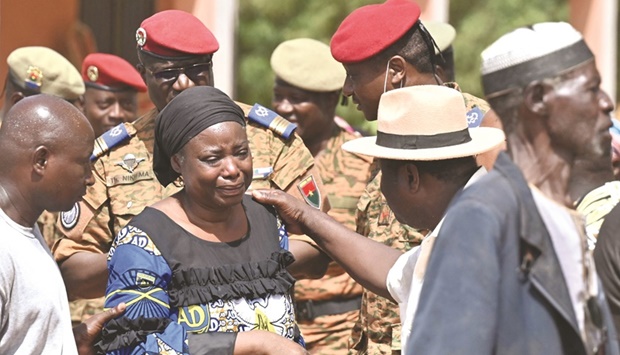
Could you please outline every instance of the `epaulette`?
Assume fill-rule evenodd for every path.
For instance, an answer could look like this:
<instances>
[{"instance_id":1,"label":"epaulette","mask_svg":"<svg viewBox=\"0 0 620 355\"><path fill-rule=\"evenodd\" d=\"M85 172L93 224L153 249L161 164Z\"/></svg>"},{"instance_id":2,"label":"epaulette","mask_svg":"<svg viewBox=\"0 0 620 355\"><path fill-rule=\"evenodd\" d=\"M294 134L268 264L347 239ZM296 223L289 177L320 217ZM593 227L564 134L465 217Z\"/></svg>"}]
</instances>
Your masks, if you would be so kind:
<instances>
[{"instance_id":1,"label":"epaulette","mask_svg":"<svg viewBox=\"0 0 620 355\"><path fill-rule=\"evenodd\" d=\"M273 111L259 104L255 104L249 112L247 116L250 121L273 131L285 139L289 139L297 127L297 125L288 121Z\"/></svg>"},{"instance_id":2,"label":"epaulette","mask_svg":"<svg viewBox=\"0 0 620 355\"><path fill-rule=\"evenodd\" d=\"M466 114L468 126L470 128L475 128L480 126L482 122L484 116L484 112L477 106L475 106L470 110Z\"/></svg>"},{"instance_id":3,"label":"epaulette","mask_svg":"<svg viewBox=\"0 0 620 355\"><path fill-rule=\"evenodd\" d=\"M96 139L94 145L94 149L92 154L90 158L91 162L93 162L102 156L106 154L113 148L131 137L131 136L126 127L125 123L121 123L106 132Z\"/></svg>"}]
</instances>

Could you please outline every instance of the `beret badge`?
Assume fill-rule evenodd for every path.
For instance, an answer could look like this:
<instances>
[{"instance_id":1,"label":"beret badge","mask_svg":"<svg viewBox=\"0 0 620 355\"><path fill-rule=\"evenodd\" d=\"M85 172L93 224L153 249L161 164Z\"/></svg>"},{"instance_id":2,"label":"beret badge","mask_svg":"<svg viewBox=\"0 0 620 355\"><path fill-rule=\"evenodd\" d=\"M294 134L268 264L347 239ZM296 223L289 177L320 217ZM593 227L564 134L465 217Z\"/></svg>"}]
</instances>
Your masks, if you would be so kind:
<instances>
[{"instance_id":1,"label":"beret badge","mask_svg":"<svg viewBox=\"0 0 620 355\"><path fill-rule=\"evenodd\" d=\"M26 77L25 82L27 88L35 90L40 90L40 89L42 85L43 74L41 70L37 67L33 66L29 66Z\"/></svg>"},{"instance_id":2,"label":"beret badge","mask_svg":"<svg viewBox=\"0 0 620 355\"><path fill-rule=\"evenodd\" d=\"M141 27L137 29L136 34L136 41L138 45L142 47L143 46L145 45L147 38L147 34L145 29Z\"/></svg>"},{"instance_id":3,"label":"beret badge","mask_svg":"<svg viewBox=\"0 0 620 355\"><path fill-rule=\"evenodd\" d=\"M98 80L99 76L99 71L97 67L92 65L87 68L87 76L89 80L95 82Z\"/></svg>"}]
</instances>

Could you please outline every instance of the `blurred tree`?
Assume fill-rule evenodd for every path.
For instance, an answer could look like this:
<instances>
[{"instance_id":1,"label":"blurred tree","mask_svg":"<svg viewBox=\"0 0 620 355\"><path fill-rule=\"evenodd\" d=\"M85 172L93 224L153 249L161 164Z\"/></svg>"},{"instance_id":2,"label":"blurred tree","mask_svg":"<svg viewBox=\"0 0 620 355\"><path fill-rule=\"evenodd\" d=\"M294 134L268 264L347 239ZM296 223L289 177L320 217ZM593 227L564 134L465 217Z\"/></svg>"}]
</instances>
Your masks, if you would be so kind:
<instances>
[{"instance_id":1,"label":"blurred tree","mask_svg":"<svg viewBox=\"0 0 620 355\"><path fill-rule=\"evenodd\" d=\"M333 34L343 19L355 9L364 5L382 2L374 0L348 0L344 1L322 0L303 1L295 0L239 0L239 21L237 50L236 95L239 100L248 103L260 103L270 107L273 82L274 77L269 62L271 54L277 45L286 40L302 37L314 38L328 44ZM337 113L356 126L365 130L374 131L373 124L366 122L361 112L357 111L352 104L346 106L339 106Z\"/></svg>"},{"instance_id":2,"label":"blurred tree","mask_svg":"<svg viewBox=\"0 0 620 355\"><path fill-rule=\"evenodd\" d=\"M546 21L568 21L568 1L564 0L476 0L464 1L452 0L450 6L450 23L455 27L457 34L454 44L456 71L456 79L464 90L476 96L483 97L480 78L480 53L502 35L518 27Z\"/></svg>"},{"instance_id":3,"label":"blurred tree","mask_svg":"<svg viewBox=\"0 0 620 355\"><path fill-rule=\"evenodd\" d=\"M314 0L310 1L288 0L239 0L239 27L238 31L236 93L237 99L249 103L258 102L268 106L271 101L273 77L269 61L272 52L279 43L292 38L309 37L328 43L332 35L345 17L355 9L361 6L382 1L372 0ZM516 27L543 21L559 21L568 19L568 2L564 0L471 0L467 1L452 0L450 6L450 21L457 30L457 37L454 45L455 51L457 80L464 90L478 96L482 95L480 85L479 69L481 51L501 35ZM350 105L345 107L339 106L337 113L357 127L374 132L374 125L366 122L362 114Z\"/></svg>"}]
</instances>

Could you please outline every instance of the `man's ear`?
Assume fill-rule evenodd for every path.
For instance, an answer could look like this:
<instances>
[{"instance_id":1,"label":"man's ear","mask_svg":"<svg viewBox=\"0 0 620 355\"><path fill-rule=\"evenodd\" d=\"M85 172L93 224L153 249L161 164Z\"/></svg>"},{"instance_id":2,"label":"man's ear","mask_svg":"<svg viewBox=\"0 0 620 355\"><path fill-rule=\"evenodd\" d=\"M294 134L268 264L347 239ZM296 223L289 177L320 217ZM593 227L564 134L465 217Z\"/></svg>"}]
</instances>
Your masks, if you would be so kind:
<instances>
[{"instance_id":1,"label":"man's ear","mask_svg":"<svg viewBox=\"0 0 620 355\"><path fill-rule=\"evenodd\" d=\"M533 81L525 87L523 91L524 103L526 108L530 111L540 116L544 116L548 114L547 95L554 89L551 85L542 81Z\"/></svg>"},{"instance_id":2,"label":"man's ear","mask_svg":"<svg viewBox=\"0 0 620 355\"><path fill-rule=\"evenodd\" d=\"M32 164L33 170L37 175L43 176L48 166L49 158L51 154L50 150L44 146L39 146L34 150L34 154L32 156Z\"/></svg>"},{"instance_id":3,"label":"man's ear","mask_svg":"<svg viewBox=\"0 0 620 355\"><path fill-rule=\"evenodd\" d=\"M399 55L395 55L389 59L388 71L390 75L390 82L393 88L400 88L405 84L406 78L407 63L403 57Z\"/></svg>"},{"instance_id":4,"label":"man's ear","mask_svg":"<svg viewBox=\"0 0 620 355\"><path fill-rule=\"evenodd\" d=\"M22 92L16 91L10 95L9 100L11 104L11 107L21 100L26 97Z\"/></svg>"},{"instance_id":5,"label":"man's ear","mask_svg":"<svg viewBox=\"0 0 620 355\"><path fill-rule=\"evenodd\" d=\"M74 106L76 106L81 112L85 114L85 106L84 102L85 100L84 96L86 95L80 95L74 102Z\"/></svg>"},{"instance_id":6,"label":"man's ear","mask_svg":"<svg viewBox=\"0 0 620 355\"><path fill-rule=\"evenodd\" d=\"M446 78L446 74L443 67L439 66L440 65L435 65L435 73L438 77L441 82L443 83L447 81Z\"/></svg>"},{"instance_id":7,"label":"man's ear","mask_svg":"<svg viewBox=\"0 0 620 355\"><path fill-rule=\"evenodd\" d=\"M408 189L409 193L414 193L418 191L420 187L420 178L419 171L416 165L412 163L407 163L402 165L399 172L399 179L405 179Z\"/></svg>"}]
</instances>

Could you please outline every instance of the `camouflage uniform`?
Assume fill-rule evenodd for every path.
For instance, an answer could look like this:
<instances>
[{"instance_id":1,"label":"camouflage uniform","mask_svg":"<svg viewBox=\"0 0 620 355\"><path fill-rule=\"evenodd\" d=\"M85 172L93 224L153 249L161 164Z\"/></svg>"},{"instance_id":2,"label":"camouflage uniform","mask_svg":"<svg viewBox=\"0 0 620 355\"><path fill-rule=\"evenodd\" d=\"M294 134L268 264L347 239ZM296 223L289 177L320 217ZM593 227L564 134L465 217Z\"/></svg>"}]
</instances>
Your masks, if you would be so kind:
<instances>
[{"instance_id":1,"label":"camouflage uniform","mask_svg":"<svg viewBox=\"0 0 620 355\"><path fill-rule=\"evenodd\" d=\"M157 111L154 109L133 123L125 123L128 133L132 136L130 140L113 148L92 165L96 183L87 189L87 193L79 203L79 212L77 220L71 228L62 225L62 215L57 222L57 227L64 236L54 246L54 256L59 264L77 252L107 253L115 236L130 219L141 212L144 208L180 190L182 184L176 183L163 188L156 178L152 169L152 156L154 140L154 128ZM276 188L284 190L302 199L297 184L308 175L316 176L317 188L321 189L322 185L311 154L297 135L285 140L272 131L252 123L248 123L246 130L250 144L254 168L273 168L273 174L255 177L250 188ZM80 300L72 303L72 321L81 321L102 309L103 298L92 300ZM238 103L247 115L252 106ZM323 201L322 205L328 208L329 204Z\"/></svg>"},{"instance_id":2,"label":"camouflage uniform","mask_svg":"<svg viewBox=\"0 0 620 355\"><path fill-rule=\"evenodd\" d=\"M336 220L352 230L355 230L355 214L357 202L363 191L369 176L369 170L372 159L364 156L360 156L348 153L341 149L343 143L359 137L336 126L338 133L329 140L325 148L315 158L315 162L324 183L324 190L327 194L331 207L329 214ZM299 319L298 324L306 342L308 350L313 354L346 354L348 347L347 342L352 328L359 315L359 309L339 314L320 316L310 320ZM339 266L335 263L331 263L325 276L317 280L299 280L295 286L295 298L297 302L312 300L312 302L349 300L359 298L362 293L362 287L358 284Z\"/></svg>"},{"instance_id":3,"label":"camouflage uniform","mask_svg":"<svg viewBox=\"0 0 620 355\"><path fill-rule=\"evenodd\" d=\"M45 241L50 249L52 248L54 243L58 238L58 233L56 233L55 223L58 217L58 213L56 212L43 211L37 220L37 224Z\"/></svg>"},{"instance_id":4,"label":"camouflage uniform","mask_svg":"<svg viewBox=\"0 0 620 355\"><path fill-rule=\"evenodd\" d=\"M359 319L354 327L349 341L350 349L349 354L400 354L400 329L401 329L398 305L365 289L364 289ZM372 172L377 174L371 179L358 203L356 220L357 232L374 240L403 251L407 251L421 242L426 231L420 231L399 223L390 209L380 189L381 173L376 165ZM483 100L469 94L463 93L464 98L468 113L486 113L489 109L489 105ZM445 85L460 91L460 89L456 83L446 83Z\"/></svg>"}]
</instances>

